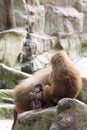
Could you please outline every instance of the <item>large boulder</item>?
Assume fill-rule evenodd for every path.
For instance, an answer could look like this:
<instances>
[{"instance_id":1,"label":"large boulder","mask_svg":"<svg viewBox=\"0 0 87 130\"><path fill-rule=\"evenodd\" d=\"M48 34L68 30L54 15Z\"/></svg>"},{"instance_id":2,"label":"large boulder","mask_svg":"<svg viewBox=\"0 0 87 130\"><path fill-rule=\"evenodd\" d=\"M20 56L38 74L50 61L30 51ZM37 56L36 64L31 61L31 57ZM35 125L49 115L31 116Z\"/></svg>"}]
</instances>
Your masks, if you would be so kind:
<instances>
[{"instance_id":1,"label":"large boulder","mask_svg":"<svg viewBox=\"0 0 87 130\"><path fill-rule=\"evenodd\" d=\"M56 109L54 108L48 108L43 110L39 111L41 110L37 111L31 111L25 112L21 114L18 115L20 116L18 116L16 124L14 130L36 130L34 129L38 130L42 130L40 129L45 130L49 130L50 126L52 122L53 117L55 114Z\"/></svg>"},{"instance_id":2,"label":"large boulder","mask_svg":"<svg viewBox=\"0 0 87 130\"><path fill-rule=\"evenodd\" d=\"M60 100L58 104L56 116L55 116L51 126L50 129L51 130L86 130L87 128L87 105L77 100L73 99L66 98L61 100Z\"/></svg>"},{"instance_id":3,"label":"large boulder","mask_svg":"<svg viewBox=\"0 0 87 130\"><path fill-rule=\"evenodd\" d=\"M86 130L87 128L87 105L83 103L78 100L74 99L64 98L66 99L61 99L58 103L57 107L53 107L41 110L35 111L28 111L21 114L19 114L15 127L15 129L13 130L42 130L40 129L45 130Z\"/></svg>"}]
</instances>

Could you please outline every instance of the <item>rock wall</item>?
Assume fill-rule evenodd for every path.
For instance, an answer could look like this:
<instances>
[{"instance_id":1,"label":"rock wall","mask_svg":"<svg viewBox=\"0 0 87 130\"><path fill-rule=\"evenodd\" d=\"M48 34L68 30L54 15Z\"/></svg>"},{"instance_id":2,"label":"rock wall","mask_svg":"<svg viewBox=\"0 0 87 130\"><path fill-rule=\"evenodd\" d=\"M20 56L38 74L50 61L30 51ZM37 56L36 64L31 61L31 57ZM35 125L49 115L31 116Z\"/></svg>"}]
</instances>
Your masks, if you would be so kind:
<instances>
[{"instance_id":1,"label":"rock wall","mask_svg":"<svg viewBox=\"0 0 87 130\"><path fill-rule=\"evenodd\" d=\"M26 71L26 64L32 69L27 67L30 71L34 71L41 68L45 67L49 61L49 56L47 58L47 55L52 55L55 53L55 47L58 51L58 49L63 49L67 51L67 52L73 60L78 61L82 56L87 55L86 51L87 45L87 32L86 34L87 28L87 24L86 20L87 16L87 1L85 0L37 0L31 0L33 1L27 0L8 0L7 4L5 1L1 0L0 3L0 18L1 16L0 23L0 27L1 31L3 31L7 29L13 29L11 28L17 29L22 28L22 29L27 31L28 35L25 36L25 37L27 41L27 47L24 46L20 53L21 53L23 59L22 60L22 64L23 68L25 67L24 71ZM12 24L8 28L8 22ZM2 40L0 40L1 45L2 44ZM44 64L44 58L46 62ZM25 58L27 57L32 57L30 58ZM11 35L12 39L14 38ZM31 52L30 53L30 54L27 53ZM3 58L6 59L6 57Z\"/></svg>"},{"instance_id":2,"label":"rock wall","mask_svg":"<svg viewBox=\"0 0 87 130\"><path fill-rule=\"evenodd\" d=\"M87 79L86 69L87 51L87 20L87 0L37 0L8 0L8 2L4 1L6 0L1 0L0 3L0 31L1 29L0 36L0 62L2 62L9 66L10 66L28 73L31 73L41 68L46 67L46 66L49 62L52 55L57 51L61 49L64 49L75 62L79 68L83 77Z\"/></svg>"},{"instance_id":3,"label":"rock wall","mask_svg":"<svg viewBox=\"0 0 87 130\"><path fill-rule=\"evenodd\" d=\"M17 63L18 57L22 51L23 46L23 42L25 41L26 32L23 30L19 30L15 29L17 30L12 30L0 32L0 61L9 66L10 66L14 67Z\"/></svg>"}]
</instances>

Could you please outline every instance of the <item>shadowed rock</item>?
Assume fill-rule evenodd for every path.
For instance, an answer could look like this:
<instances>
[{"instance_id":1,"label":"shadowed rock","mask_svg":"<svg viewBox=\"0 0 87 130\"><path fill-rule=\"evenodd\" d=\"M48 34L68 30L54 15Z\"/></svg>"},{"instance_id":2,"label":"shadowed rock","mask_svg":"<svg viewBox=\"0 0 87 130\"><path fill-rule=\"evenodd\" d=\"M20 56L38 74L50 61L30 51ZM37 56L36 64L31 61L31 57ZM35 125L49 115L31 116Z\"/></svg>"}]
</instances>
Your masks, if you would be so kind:
<instances>
[{"instance_id":1,"label":"shadowed rock","mask_svg":"<svg viewBox=\"0 0 87 130\"><path fill-rule=\"evenodd\" d=\"M75 99L72 99L66 98L61 100L60 100L58 104L57 111L57 113L54 119L50 128L50 130L86 130L87 128L87 105Z\"/></svg>"}]
</instances>

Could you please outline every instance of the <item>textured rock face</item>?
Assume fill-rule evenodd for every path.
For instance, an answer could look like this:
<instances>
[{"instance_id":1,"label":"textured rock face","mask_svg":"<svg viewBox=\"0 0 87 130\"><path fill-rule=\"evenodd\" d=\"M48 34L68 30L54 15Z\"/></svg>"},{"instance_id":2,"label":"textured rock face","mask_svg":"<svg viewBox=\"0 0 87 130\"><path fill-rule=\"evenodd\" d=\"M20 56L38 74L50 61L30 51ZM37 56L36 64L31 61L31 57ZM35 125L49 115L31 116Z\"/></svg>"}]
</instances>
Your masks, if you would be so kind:
<instances>
[{"instance_id":1,"label":"textured rock face","mask_svg":"<svg viewBox=\"0 0 87 130\"><path fill-rule=\"evenodd\" d=\"M67 98L60 100L57 107L49 108L39 111L33 111L25 112L21 114L19 114L15 127L15 130L36 130L34 129L38 130L42 130L40 129L45 130L86 130L87 128L87 105L75 99L72 99Z\"/></svg>"},{"instance_id":2,"label":"textured rock face","mask_svg":"<svg viewBox=\"0 0 87 130\"><path fill-rule=\"evenodd\" d=\"M77 100L74 100L66 98L67 99L63 99L59 101L57 109L57 113L55 117L54 116L54 120L51 127L50 126L50 130L86 130L87 128L87 105Z\"/></svg>"},{"instance_id":3,"label":"textured rock face","mask_svg":"<svg viewBox=\"0 0 87 130\"><path fill-rule=\"evenodd\" d=\"M24 41L25 41L25 38L26 32L22 30L8 30L10 31L5 31L0 33L0 61L1 61L9 66L13 66L14 67L17 62L17 59L19 55L22 50Z\"/></svg>"},{"instance_id":4,"label":"textured rock face","mask_svg":"<svg viewBox=\"0 0 87 130\"><path fill-rule=\"evenodd\" d=\"M0 17L1 17L0 21L0 25L1 31L8 29L17 27L18 28L27 29L29 36L27 39L25 35L26 40L30 39L29 40L29 44L28 42L31 52L31 54L34 60L32 61L33 65L33 66L37 67L33 70L36 70L45 67L44 65L39 65L41 64L45 64L39 59L36 64L35 62L40 54L43 58L43 55L41 55L46 53L44 52L49 52L56 47L58 49L62 49L66 50L72 59L76 61L80 59L80 57L84 55L84 50L86 50L87 45L87 41L86 37L87 33L86 34L87 28L87 24L86 20L87 16L87 1L85 0L37 0L31 0L33 1L25 0L8 0L8 2L4 1L6 0L1 0L0 3ZM47 60L46 64L50 61L47 57L46 62ZM33 60L29 58L27 59L30 59L25 61L25 62L29 62L29 60ZM33 56L37 54L37 58ZM24 54L24 58L25 56L27 54ZM25 50L25 49L26 48L22 49ZM29 56L28 54L27 57Z\"/></svg>"},{"instance_id":5,"label":"textured rock face","mask_svg":"<svg viewBox=\"0 0 87 130\"><path fill-rule=\"evenodd\" d=\"M45 33L52 35L56 35L55 34L63 37L64 35L66 38L66 35L70 35L71 33L71 35L75 33L82 32L83 26L83 13L78 12L75 8L71 7L58 7L50 5L49 4L46 8L46 17L45 22L46 20L45 25Z\"/></svg>"},{"instance_id":6,"label":"textured rock face","mask_svg":"<svg viewBox=\"0 0 87 130\"><path fill-rule=\"evenodd\" d=\"M17 70L10 67L8 67L5 65L0 63L0 89L13 89L15 85L16 86L19 82L19 81L29 77L32 76L28 74Z\"/></svg>"},{"instance_id":7,"label":"textured rock face","mask_svg":"<svg viewBox=\"0 0 87 130\"><path fill-rule=\"evenodd\" d=\"M55 114L56 109L54 108L48 108L43 110L39 111L41 110L35 111L31 111L25 112L21 114L19 114L16 124L14 130L49 130L50 126L52 122L52 119Z\"/></svg>"}]
</instances>

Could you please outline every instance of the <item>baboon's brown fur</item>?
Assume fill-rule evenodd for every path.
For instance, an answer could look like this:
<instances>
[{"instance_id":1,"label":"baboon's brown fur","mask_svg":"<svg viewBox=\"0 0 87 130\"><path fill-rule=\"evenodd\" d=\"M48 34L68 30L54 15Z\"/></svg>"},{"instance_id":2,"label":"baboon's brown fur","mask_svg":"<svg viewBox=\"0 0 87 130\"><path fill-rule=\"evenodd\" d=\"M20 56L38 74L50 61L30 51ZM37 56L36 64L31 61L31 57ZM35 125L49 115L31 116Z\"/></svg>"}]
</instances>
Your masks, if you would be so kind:
<instances>
[{"instance_id":1,"label":"baboon's brown fur","mask_svg":"<svg viewBox=\"0 0 87 130\"><path fill-rule=\"evenodd\" d=\"M51 73L49 77L49 82L50 86L48 85L47 84L44 90L44 97L45 101L49 103L51 102L53 98L59 100L66 97L71 98L76 98L79 93L82 86L82 79L79 71L75 64L73 62L64 51L60 51L54 55L51 60L52 69Z\"/></svg>"},{"instance_id":2,"label":"baboon's brown fur","mask_svg":"<svg viewBox=\"0 0 87 130\"><path fill-rule=\"evenodd\" d=\"M82 81L80 73L78 69L74 63L70 59L66 54L64 51L60 51L54 55L51 60L51 63L52 67L49 67L44 69L40 71L39 71L30 78L26 79L17 86L16 87L14 91L14 98L16 107L19 107L22 111L26 111L31 109L31 98L29 94L29 93L33 91L35 83L36 84L41 83L45 85L46 85L44 89L44 94L43 94L45 102L49 103L50 102L51 102L53 98L56 98L57 100L61 100L59 99L67 97L72 98L76 98L80 90L82 85Z\"/></svg>"},{"instance_id":3,"label":"baboon's brown fur","mask_svg":"<svg viewBox=\"0 0 87 130\"><path fill-rule=\"evenodd\" d=\"M32 77L25 79L19 84L15 87L14 92L14 100L15 106L20 109L22 110L20 111L26 111L31 109L31 99L30 92L33 92L34 90L34 86L39 83L44 84L44 85L49 84L49 76L51 72L51 67L46 67L48 68L45 68L41 70L40 70L33 75Z\"/></svg>"}]
</instances>

